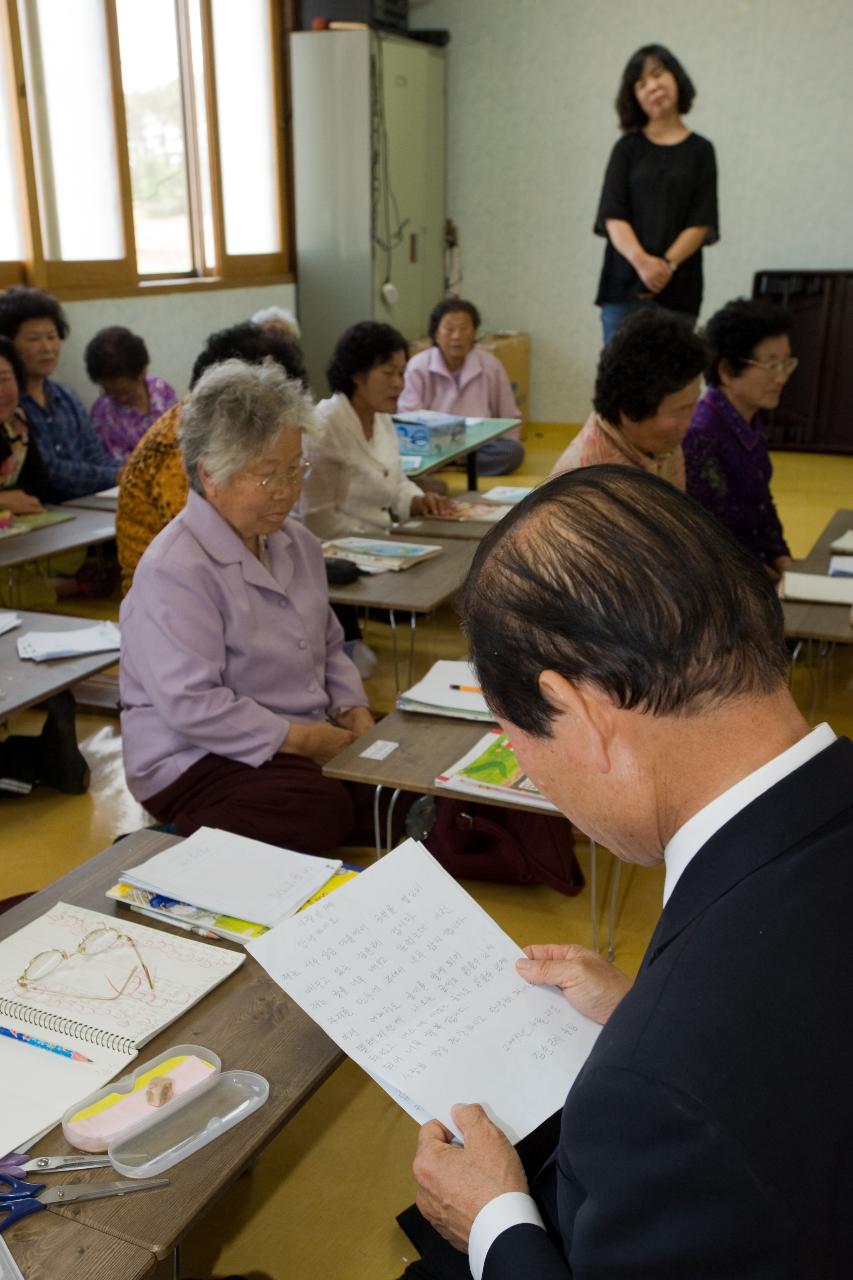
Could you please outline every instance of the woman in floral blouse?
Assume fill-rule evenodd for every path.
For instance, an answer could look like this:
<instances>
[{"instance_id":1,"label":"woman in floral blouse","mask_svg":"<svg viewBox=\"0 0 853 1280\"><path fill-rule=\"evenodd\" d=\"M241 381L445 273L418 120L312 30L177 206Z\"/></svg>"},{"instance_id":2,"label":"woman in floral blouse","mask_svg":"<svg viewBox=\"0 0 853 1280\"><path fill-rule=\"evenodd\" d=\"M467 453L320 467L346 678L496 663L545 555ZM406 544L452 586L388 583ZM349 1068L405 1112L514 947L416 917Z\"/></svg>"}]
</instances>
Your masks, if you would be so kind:
<instances>
[{"instance_id":1,"label":"woman in floral blouse","mask_svg":"<svg viewBox=\"0 0 853 1280\"><path fill-rule=\"evenodd\" d=\"M112 326L101 330L90 340L85 351L85 363L90 379L102 387L103 394L96 399L91 410L92 423L106 451L119 462L124 463L145 431L179 399L173 388L161 378L148 375L149 354L144 340L123 326Z\"/></svg>"},{"instance_id":2,"label":"woman in floral blouse","mask_svg":"<svg viewBox=\"0 0 853 1280\"><path fill-rule=\"evenodd\" d=\"M784 308L758 301L738 299L728 303L709 320L704 335L709 351L706 379L708 388L698 405L683 443L687 492L713 513L746 548L759 558L773 577L779 577L793 564L770 488L772 469L766 435L765 413L777 407L788 379L798 366L790 348L791 315Z\"/></svg>"},{"instance_id":3,"label":"woman in floral blouse","mask_svg":"<svg viewBox=\"0 0 853 1280\"><path fill-rule=\"evenodd\" d=\"M30 436L25 416L19 404L20 396L26 391L26 372L23 362L11 342L0 336L0 508L15 515L35 514L43 510L42 502L47 498L49 484L46 470L36 447Z\"/></svg>"}]
</instances>

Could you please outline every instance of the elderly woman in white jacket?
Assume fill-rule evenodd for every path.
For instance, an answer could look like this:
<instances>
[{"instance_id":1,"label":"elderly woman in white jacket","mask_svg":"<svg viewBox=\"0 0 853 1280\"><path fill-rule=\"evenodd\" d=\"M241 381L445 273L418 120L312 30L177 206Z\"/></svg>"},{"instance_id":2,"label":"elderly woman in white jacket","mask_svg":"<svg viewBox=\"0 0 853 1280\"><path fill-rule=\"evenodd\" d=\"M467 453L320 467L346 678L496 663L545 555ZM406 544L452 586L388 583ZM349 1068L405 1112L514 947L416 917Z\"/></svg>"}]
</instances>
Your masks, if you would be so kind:
<instances>
[{"instance_id":1,"label":"elderly woman in white jacket","mask_svg":"<svg viewBox=\"0 0 853 1280\"><path fill-rule=\"evenodd\" d=\"M403 474L395 428L391 418L403 387L407 352L406 340L391 326L376 322L361 322L346 330L336 344L327 373L331 396L316 406L317 435L307 445L306 453L313 467L305 485L300 512L306 526L320 538L360 535L376 536L387 533L393 521L404 521L411 515L439 515L453 512L453 502L434 493L425 493Z\"/></svg>"}]
</instances>

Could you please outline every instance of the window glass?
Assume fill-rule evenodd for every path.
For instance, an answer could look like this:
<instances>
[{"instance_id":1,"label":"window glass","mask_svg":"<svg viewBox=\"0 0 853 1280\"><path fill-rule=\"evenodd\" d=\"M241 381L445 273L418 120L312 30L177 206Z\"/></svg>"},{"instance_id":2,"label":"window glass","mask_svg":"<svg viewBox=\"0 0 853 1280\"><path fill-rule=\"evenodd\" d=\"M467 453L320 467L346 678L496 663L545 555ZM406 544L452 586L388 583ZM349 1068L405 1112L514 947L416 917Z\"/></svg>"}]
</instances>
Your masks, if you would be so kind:
<instances>
[{"instance_id":1,"label":"window glass","mask_svg":"<svg viewBox=\"0 0 853 1280\"><path fill-rule=\"evenodd\" d=\"M14 79L7 26L4 12L0 9L0 261L20 261L25 257L24 220L23 200L20 185L14 124L16 114L14 108Z\"/></svg>"},{"instance_id":2,"label":"window glass","mask_svg":"<svg viewBox=\"0 0 853 1280\"><path fill-rule=\"evenodd\" d=\"M192 241L190 228L184 119L175 9L173 0L116 0L132 192L137 268L140 274L187 273L193 269Z\"/></svg>"},{"instance_id":3,"label":"window glass","mask_svg":"<svg viewBox=\"0 0 853 1280\"><path fill-rule=\"evenodd\" d=\"M124 249L107 40L103 0L29 0L26 6L29 65L42 229L46 258L62 260L102 260L123 258Z\"/></svg>"},{"instance_id":4,"label":"window glass","mask_svg":"<svg viewBox=\"0 0 853 1280\"><path fill-rule=\"evenodd\" d=\"M213 34L226 248L228 255L272 253L281 251L278 189L278 170L275 131L278 120L272 65L272 33L268 0L212 0Z\"/></svg>"}]
</instances>

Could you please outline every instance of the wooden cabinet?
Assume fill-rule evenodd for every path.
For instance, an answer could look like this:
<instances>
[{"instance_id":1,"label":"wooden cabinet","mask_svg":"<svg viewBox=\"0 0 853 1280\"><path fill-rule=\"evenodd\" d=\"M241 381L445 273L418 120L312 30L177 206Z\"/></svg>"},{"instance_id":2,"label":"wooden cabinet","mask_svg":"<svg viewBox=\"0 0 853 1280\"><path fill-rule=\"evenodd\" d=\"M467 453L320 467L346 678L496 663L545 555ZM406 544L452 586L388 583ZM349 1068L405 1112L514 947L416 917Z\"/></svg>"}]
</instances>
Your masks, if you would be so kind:
<instances>
[{"instance_id":1,"label":"wooden cabinet","mask_svg":"<svg viewBox=\"0 0 853 1280\"><path fill-rule=\"evenodd\" d=\"M799 358L799 366L787 384L778 409L769 415L771 448L825 452L853 453L853 271L785 270L763 270L754 275L753 298L786 305L793 314L792 350Z\"/></svg>"}]
</instances>

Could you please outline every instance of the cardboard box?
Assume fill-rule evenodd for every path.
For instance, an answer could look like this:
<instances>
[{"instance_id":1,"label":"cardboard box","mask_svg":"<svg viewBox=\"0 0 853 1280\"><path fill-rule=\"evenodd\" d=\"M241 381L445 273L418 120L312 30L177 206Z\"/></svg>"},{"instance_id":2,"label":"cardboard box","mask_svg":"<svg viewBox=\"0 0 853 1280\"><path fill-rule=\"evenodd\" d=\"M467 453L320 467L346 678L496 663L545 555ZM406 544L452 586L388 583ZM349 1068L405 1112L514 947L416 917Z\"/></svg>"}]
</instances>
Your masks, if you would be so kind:
<instances>
[{"instance_id":1,"label":"cardboard box","mask_svg":"<svg viewBox=\"0 0 853 1280\"><path fill-rule=\"evenodd\" d=\"M531 340L529 334L516 331L502 330L483 336L478 342L478 346L494 355L503 365L507 373L517 403L522 424L526 424L529 417L529 400Z\"/></svg>"},{"instance_id":2,"label":"cardboard box","mask_svg":"<svg viewBox=\"0 0 853 1280\"><path fill-rule=\"evenodd\" d=\"M506 371L517 403L522 424L526 426L529 416L529 397L531 340L529 334L516 331L503 330L484 335L476 344L495 356L503 365ZM427 337L414 340L409 345L409 357L413 356L431 345L431 340Z\"/></svg>"}]
</instances>

